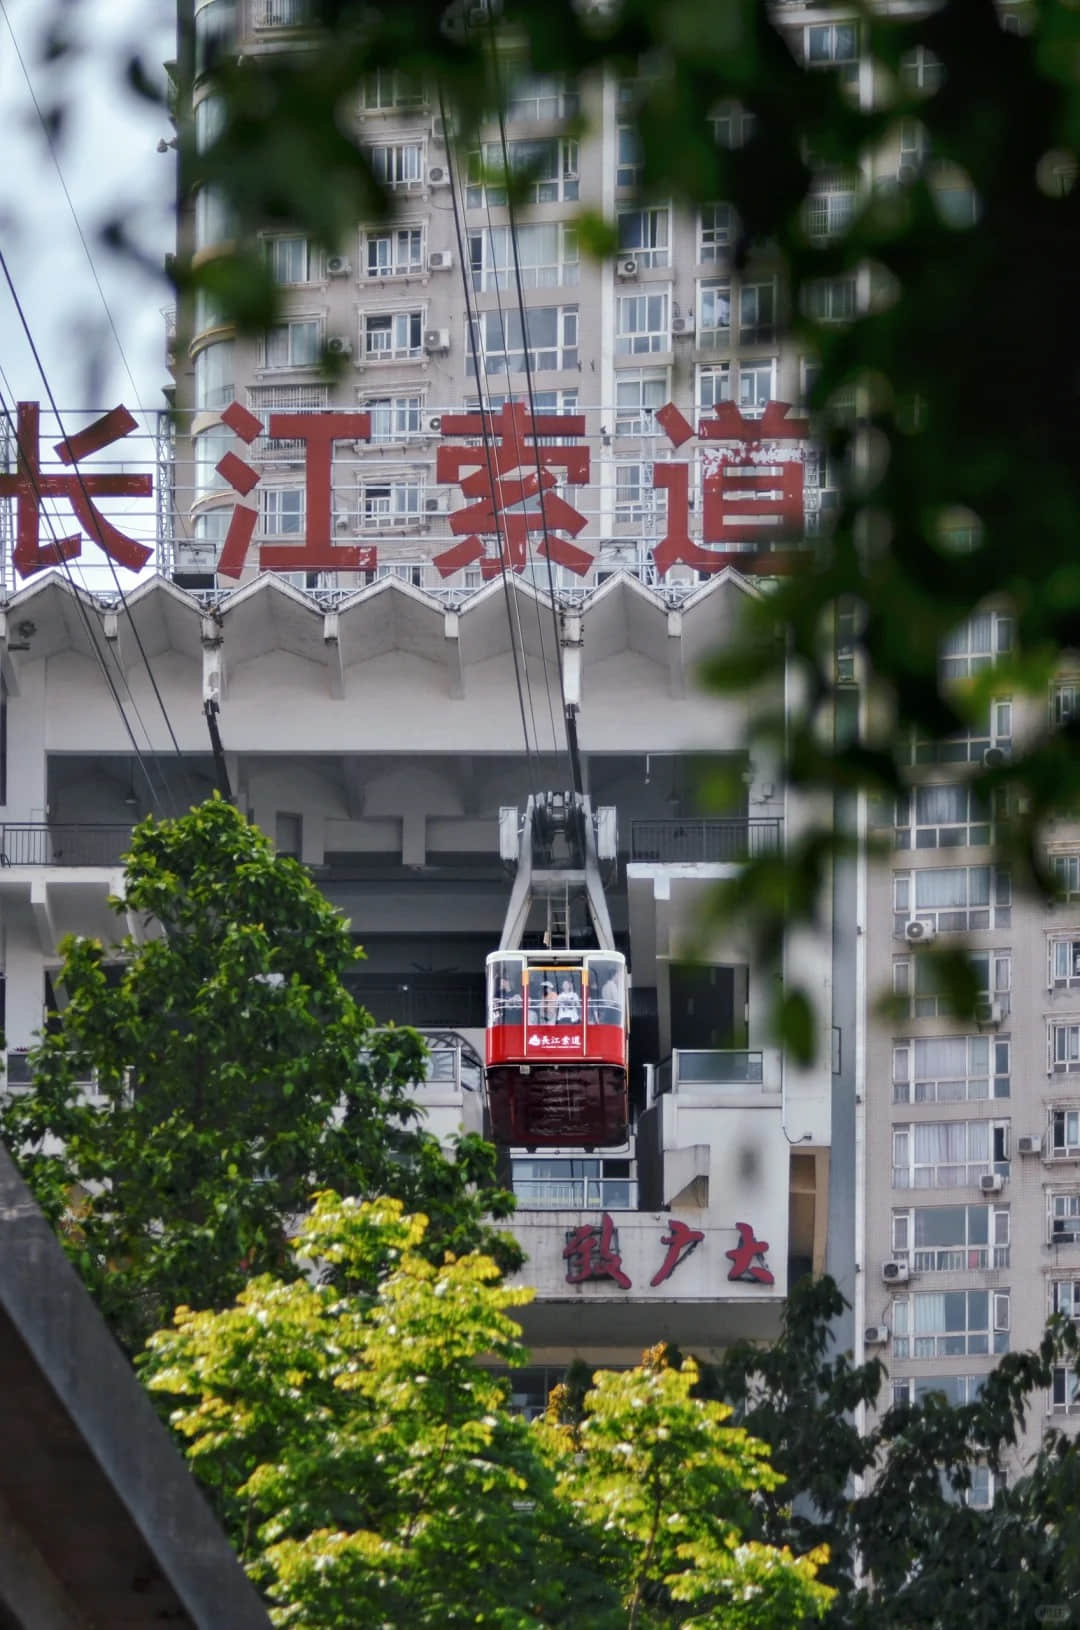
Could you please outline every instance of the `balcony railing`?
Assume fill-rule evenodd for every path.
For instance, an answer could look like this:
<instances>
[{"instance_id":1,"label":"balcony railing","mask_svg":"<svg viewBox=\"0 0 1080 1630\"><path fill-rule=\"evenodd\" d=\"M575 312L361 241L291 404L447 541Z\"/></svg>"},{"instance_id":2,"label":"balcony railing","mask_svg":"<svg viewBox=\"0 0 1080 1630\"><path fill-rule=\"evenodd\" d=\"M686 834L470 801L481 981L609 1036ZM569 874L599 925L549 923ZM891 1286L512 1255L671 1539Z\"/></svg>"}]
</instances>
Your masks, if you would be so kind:
<instances>
[{"instance_id":1,"label":"balcony railing","mask_svg":"<svg viewBox=\"0 0 1080 1630\"><path fill-rule=\"evenodd\" d=\"M632 1179L579 1177L562 1179L514 1179L513 1190L521 1209L569 1209L636 1210L638 1202L637 1181Z\"/></svg>"},{"instance_id":2,"label":"balcony railing","mask_svg":"<svg viewBox=\"0 0 1080 1630\"><path fill-rule=\"evenodd\" d=\"M0 827L0 867L23 866L56 866L65 867L116 866L130 847L132 829L130 825L110 824L62 824L40 823L13 824L3 823Z\"/></svg>"},{"instance_id":3,"label":"balcony railing","mask_svg":"<svg viewBox=\"0 0 1080 1630\"><path fill-rule=\"evenodd\" d=\"M737 862L775 851L780 847L782 822L780 818L744 819L636 820L631 825L631 860L666 863Z\"/></svg>"},{"instance_id":4,"label":"balcony railing","mask_svg":"<svg viewBox=\"0 0 1080 1630\"><path fill-rule=\"evenodd\" d=\"M684 1088L718 1090L735 1094L780 1091L779 1050L735 1049L675 1049L670 1056L656 1065L653 1076L655 1096Z\"/></svg>"}]
</instances>

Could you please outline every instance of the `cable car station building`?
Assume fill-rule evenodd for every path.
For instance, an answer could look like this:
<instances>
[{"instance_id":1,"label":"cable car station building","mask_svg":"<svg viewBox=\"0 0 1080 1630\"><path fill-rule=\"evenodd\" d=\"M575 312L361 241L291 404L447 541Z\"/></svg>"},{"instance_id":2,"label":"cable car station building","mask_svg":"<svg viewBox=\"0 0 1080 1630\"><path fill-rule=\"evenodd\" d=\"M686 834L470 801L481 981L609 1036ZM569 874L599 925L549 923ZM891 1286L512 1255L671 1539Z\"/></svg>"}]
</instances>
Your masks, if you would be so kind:
<instances>
[{"instance_id":1,"label":"cable car station building","mask_svg":"<svg viewBox=\"0 0 1080 1630\"><path fill-rule=\"evenodd\" d=\"M218 779L203 704L213 704L233 796L284 852L298 856L348 919L368 958L357 969L356 992L379 1020L418 1024L433 1046L430 1078L416 1089L437 1133L485 1129L498 1140L520 1206L512 1227L529 1256L523 1276L539 1293L523 1317L538 1367L578 1357L628 1364L659 1338L713 1350L735 1338L774 1333L792 1271L825 1266L832 1071L828 1050L813 1069L795 1070L766 1039L766 1020L779 978L796 976L815 990L821 1034L831 1023L831 960L793 942L783 968L759 966L735 925L702 942L702 914L711 889L753 854L797 835L800 810L774 767L737 756L747 701L701 690L695 668L760 588L728 568L672 608L661 594L620 573L568 609L517 577L484 586L455 608L394 576L362 588L327 609L301 590L266 572L211 606L161 575L144 580L118 607L84 593L58 572L40 575L9 598L4 621L7 798L0 834L0 921L4 937L9 1091L26 1081L26 1052L55 997L56 944L69 932L115 937L118 923L107 905L133 822L148 811L147 788L103 673L122 675L126 701L163 738L145 652L180 746L150 764L165 815L207 796ZM522 751L510 629L524 638L535 688L544 672L557 696L559 663L576 719L594 885L611 944L598 940L592 902L571 877L524 900L519 878L529 812L568 780L562 718L538 755ZM605 1079L595 1122L568 1121L558 1108L559 1072ZM704 768L719 761L735 769L740 800L722 816L701 816L697 788ZM529 1102L544 1112L515 1122L504 1096L508 1070Z\"/></svg>"}]
</instances>

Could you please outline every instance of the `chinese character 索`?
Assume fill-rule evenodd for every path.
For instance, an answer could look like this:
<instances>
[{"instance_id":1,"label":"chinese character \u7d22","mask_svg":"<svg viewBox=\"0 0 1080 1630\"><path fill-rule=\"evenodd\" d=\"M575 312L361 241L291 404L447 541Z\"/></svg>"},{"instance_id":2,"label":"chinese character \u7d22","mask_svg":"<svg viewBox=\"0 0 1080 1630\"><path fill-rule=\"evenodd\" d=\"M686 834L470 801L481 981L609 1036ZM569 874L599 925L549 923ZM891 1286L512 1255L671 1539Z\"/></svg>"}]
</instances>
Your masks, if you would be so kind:
<instances>
[{"instance_id":1,"label":"chinese character \u7d22","mask_svg":"<svg viewBox=\"0 0 1080 1630\"><path fill-rule=\"evenodd\" d=\"M523 405L506 402L498 415L477 412L442 416L442 435L484 439L479 447L440 446L437 453L436 480L459 485L465 498L476 500L450 516L450 531L462 540L433 558L433 563L444 578L478 561L483 578L493 578L506 568L520 573L528 563L530 534L540 534L535 548L552 562L583 576L592 564L592 556L557 533L575 537L587 526L587 519L554 490L558 483L553 470L563 471L562 480L571 485L584 485L589 479L589 448L570 445L542 446L542 439L564 436L577 438L585 434L585 415L530 414ZM497 539L498 553L489 556L482 540L486 536Z\"/></svg>"}]
</instances>

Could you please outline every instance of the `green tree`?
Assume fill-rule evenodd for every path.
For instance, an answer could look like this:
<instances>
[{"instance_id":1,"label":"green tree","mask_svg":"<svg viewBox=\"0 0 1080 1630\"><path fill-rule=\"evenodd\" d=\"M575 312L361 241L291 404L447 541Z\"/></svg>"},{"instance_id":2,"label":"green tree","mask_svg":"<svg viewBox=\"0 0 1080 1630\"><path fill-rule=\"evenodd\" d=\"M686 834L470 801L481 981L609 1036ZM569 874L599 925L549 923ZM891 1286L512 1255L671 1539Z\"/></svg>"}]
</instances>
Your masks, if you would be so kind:
<instances>
[{"instance_id":1,"label":"green tree","mask_svg":"<svg viewBox=\"0 0 1080 1630\"><path fill-rule=\"evenodd\" d=\"M507 1411L509 1382L487 1366L520 1364L525 1356L511 1312L532 1294L500 1283L496 1263L475 1252L434 1265L424 1254L426 1219L403 1216L397 1202L359 1203L323 1194L302 1226L297 1249L308 1261L329 1266L335 1283L259 1276L222 1313L178 1311L173 1328L154 1335L142 1364L147 1384L176 1404L171 1417L193 1468L216 1502L251 1575L275 1604L276 1622L300 1630L351 1630L358 1624L445 1626L491 1624L503 1630L644 1630L685 1624L703 1630L783 1630L821 1614L830 1594L814 1579L820 1557L799 1557L740 1537L757 1490L777 1483L762 1446L727 1422L728 1409L692 1396L697 1367L670 1368L657 1355L630 1375L598 1375L580 1425L525 1421Z\"/></svg>"},{"instance_id":2,"label":"green tree","mask_svg":"<svg viewBox=\"0 0 1080 1630\"><path fill-rule=\"evenodd\" d=\"M59 979L66 1000L32 1056L33 1085L0 1106L0 1134L120 1340L134 1352L181 1302L225 1307L251 1272L294 1272L286 1238L313 1191L330 1184L371 1197L389 1192L430 1212L432 1253L484 1243L505 1267L522 1260L511 1238L483 1220L508 1216L514 1202L495 1182L493 1148L474 1136L461 1137L451 1157L420 1124L409 1086L424 1077L425 1048L415 1031L378 1025L350 994L346 979L359 956L344 921L296 861L276 857L264 835L217 797L177 820L141 822L133 834L123 894L112 904L132 930L113 948L85 938L66 941Z\"/></svg>"}]
</instances>

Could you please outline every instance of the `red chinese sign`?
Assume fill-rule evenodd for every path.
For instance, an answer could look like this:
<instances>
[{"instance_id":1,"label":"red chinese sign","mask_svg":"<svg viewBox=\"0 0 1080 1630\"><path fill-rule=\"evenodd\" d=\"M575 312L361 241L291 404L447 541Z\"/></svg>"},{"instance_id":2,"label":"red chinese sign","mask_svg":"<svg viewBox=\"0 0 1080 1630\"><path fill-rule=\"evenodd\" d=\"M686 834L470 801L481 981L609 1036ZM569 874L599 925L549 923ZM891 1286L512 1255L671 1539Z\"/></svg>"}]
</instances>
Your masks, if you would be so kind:
<instances>
[{"instance_id":1,"label":"red chinese sign","mask_svg":"<svg viewBox=\"0 0 1080 1630\"><path fill-rule=\"evenodd\" d=\"M727 1276L731 1281L746 1280L769 1285L774 1284L774 1275L764 1263L764 1258L770 1247L768 1242L759 1240L755 1236L752 1225L738 1221L735 1225L739 1235L739 1243L736 1248L725 1253L733 1264Z\"/></svg>"},{"instance_id":2,"label":"red chinese sign","mask_svg":"<svg viewBox=\"0 0 1080 1630\"><path fill-rule=\"evenodd\" d=\"M434 554L433 563L442 578L477 564L484 579L527 568L531 550L583 577L595 558L576 542L589 520L558 489L588 486L592 476L584 413L530 413L522 403L505 403L497 412L443 414L435 472L437 483L457 486L464 502L447 517L454 543ZM653 487L667 493L665 534L651 549L661 578L679 563L710 575L731 564L743 571L773 573L790 569L791 554L776 546L801 542L804 532L804 462L810 427L805 419L789 418L788 404L770 401L759 419L746 419L734 403L718 404L696 429L671 402L656 412L656 421L676 452L696 438L702 493L701 541L691 537L690 463L682 459L655 460L651 467ZM86 532L116 564L138 572L152 553L103 517L95 501L101 497L150 497L153 491L151 475L82 474L76 461L112 445L137 426L121 406L54 448L71 473L43 474L39 452L39 409L37 403L19 403L17 471L0 476L0 498L16 500L14 568L22 578L80 555L81 535L40 541L42 499L67 499ZM295 541L258 543L258 571L372 571L377 561L376 545L338 543L333 536L333 468L335 444L370 442L372 418L368 412L326 411L269 414L267 425L235 401L221 413L221 422L249 447L261 434L303 444L306 529ZM227 450L215 468L237 495L216 570L224 577L241 577L257 529L258 510L246 502L261 480L260 471L239 454Z\"/></svg>"},{"instance_id":3,"label":"red chinese sign","mask_svg":"<svg viewBox=\"0 0 1080 1630\"><path fill-rule=\"evenodd\" d=\"M75 462L114 443L136 428L136 421L124 407L117 407L77 434L54 446L54 452L64 466L76 465L73 474L48 476L41 472L39 448L39 404L20 401L17 410L17 463L15 475L0 475L0 498L16 499L16 523L13 562L16 573L23 578L81 556L81 534L40 542L41 505L43 499L67 499L84 529L115 563L138 572L150 557L153 550L122 533L99 512L95 500L101 497L151 497L153 479L148 475L82 474Z\"/></svg>"},{"instance_id":4,"label":"red chinese sign","mask_svg":"<svg viewBox=\"0 0 1080 1630\"><path fill-rule=\"evenodd\" d=\"M624 1269L615 1224L610 1214L605 1211L599 1223L586 1223L568 1232L562 1256L566 1264L565 1282L573 1284L609 1279L624 1290L632 1289L632 1281ZM740 1243L725 1255L733 1262L727 1278L769 1285L774 1284L774 1275L763 1263L770 1244L756 1238L751 1225L740 1222L735 1224ZM706 1233L672 1217L667 1230L659 1239L666 1250L663 1260L649 1282L651 1289L665 1283L704 1239Z\"/></svg>"}]
</instances>

